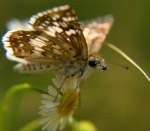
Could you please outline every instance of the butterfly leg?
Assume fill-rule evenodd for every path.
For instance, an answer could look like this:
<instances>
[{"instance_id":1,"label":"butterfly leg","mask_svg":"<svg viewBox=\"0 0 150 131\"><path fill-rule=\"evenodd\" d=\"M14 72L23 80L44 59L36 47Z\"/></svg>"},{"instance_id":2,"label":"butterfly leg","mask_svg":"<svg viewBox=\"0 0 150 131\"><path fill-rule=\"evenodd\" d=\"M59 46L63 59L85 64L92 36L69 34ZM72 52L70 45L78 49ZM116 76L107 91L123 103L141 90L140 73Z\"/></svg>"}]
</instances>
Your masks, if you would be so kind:
<instances>
[{"instance_id":1,"label":"butterfly leg","mask_svg":"<svg viewBox=\"0 0 150 131\"><path fill-rule=\"evenodd\" d=\"M55 97L54 102L57 100L59 94L62 95L61 89L62 89L65 83L69 77L68 76L64 76L66 77L63 77L62 81L59 87L58 89L57 87L57 93Z\"/></svg>"}]
</instances>

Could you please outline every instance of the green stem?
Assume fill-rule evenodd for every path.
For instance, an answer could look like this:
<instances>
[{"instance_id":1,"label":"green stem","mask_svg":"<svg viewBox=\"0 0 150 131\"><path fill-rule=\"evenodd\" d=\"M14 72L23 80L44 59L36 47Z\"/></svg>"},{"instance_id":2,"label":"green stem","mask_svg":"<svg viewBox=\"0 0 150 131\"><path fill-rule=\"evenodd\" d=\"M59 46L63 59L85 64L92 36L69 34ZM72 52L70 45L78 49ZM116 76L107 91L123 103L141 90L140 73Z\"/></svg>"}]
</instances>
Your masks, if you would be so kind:
<instances>
[{"instance_id":1,"label":"green stem","mask_svg":"<svg viewBox=\"0 0 150 131\"><path fill-rule=\"evenodd\" d=\"M5 120L5 116L8 111L9 113L9 102L11 99L11 98L16 92L21 91L26 89L30 89L32 87L28 84L26 83L24 84L16 85L12 87L9 89L1 102L0 111L0 130L3 131L7 131L6 127L7 127L9 126L4 124L6 123Z\"/></svg>"},{"instance_id":2,"label":"green stem","mask_svg":"<svg viewBox=\"0 0 150 131\"><path fill-rule=\"evenodd\" d=\"M126 54L121 50L114 45L112 44L107 44L107 46L117 53L119 54L128 61L140 71L148 81L149 82L150 82L150 78L149 77L143 69L134 61Z\"/></svg>"},{"instance_id":3,"label":"green stem","mask_svg":"<svg viewBox=\"0 0 150 131\"><path fill-rule=\"evenodd\" d=\"M17 131L32 131L40 127L39 120L35 120L30 122L29 123Z\"/></svg>"}]
</instances>

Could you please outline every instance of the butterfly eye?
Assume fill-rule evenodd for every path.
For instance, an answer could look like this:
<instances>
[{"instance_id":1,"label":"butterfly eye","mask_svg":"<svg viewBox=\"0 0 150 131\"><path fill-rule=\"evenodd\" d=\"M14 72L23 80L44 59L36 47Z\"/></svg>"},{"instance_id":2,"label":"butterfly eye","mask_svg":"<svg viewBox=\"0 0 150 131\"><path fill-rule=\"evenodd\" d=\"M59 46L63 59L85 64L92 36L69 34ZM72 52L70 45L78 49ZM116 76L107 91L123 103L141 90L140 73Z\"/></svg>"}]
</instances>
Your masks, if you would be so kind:
<instances>
[{"instance_id":1,"label":"butterfly eye","mask_svg":"<svg viewBox=\"0 0 150 131\"><path fill-rule=\"evenodd\" d=\"M88 63L90 67L96 67L97 63L95 60L90 60Z\"/></svg>"}]
</instances>

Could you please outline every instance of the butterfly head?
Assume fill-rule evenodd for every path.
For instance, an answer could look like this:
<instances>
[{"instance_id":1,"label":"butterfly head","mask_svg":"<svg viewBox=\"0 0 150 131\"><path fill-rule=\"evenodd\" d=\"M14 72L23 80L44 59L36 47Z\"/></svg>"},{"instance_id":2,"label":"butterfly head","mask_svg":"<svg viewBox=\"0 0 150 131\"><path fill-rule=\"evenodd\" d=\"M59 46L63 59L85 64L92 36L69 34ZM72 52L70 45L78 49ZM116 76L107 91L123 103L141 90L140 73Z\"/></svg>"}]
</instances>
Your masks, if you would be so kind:
<instances>
[{"instance_id":1,"label":"butterfly head","mask_svg":"<svg viewBox=\"0 0 150 131\"><path fill-rule=\"evenodd\" d=\"M88 60L88 66L91 68L98 70L102 70L103 71L107 69L107 66L103 58L102 57L94 56L90 56Z\"/></svg>"}]
</instances>

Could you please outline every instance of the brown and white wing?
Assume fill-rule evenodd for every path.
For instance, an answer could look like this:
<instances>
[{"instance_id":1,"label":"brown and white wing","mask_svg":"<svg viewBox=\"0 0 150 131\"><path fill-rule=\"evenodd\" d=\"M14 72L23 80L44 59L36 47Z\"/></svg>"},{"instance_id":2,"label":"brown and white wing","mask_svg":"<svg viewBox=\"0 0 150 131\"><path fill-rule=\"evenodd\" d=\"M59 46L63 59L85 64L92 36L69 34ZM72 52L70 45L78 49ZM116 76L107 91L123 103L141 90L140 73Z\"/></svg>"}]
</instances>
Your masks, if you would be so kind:
<instances>
[{"instance_id":1,"label":"brown and white wing","mask_svg":"<svg viewBox=\"0 0 150 131\"><path fill-rule=\"evenodd\" d=\"M82 24L83 31L88 47L88 55L90 55L97 54L101 48L104 41L112 25L113 21L113 20L112 16L105 16L107 17L99 18L91 21L85 22L80 23Z\"/></svg>"},{"instance_id":2,"label":"brown and white wing","mask_svg":"<svg viewBox=\"0 0 150 131\"><path fill-rule=\"evenodd\" d=\"M57 38L52 37L41 31L29 30L18 30L14 31L11 31L6 34L3 38L3 40L4 46L7 52L7 57L12 60L15 60L22 63L29 63L27 62L36 63L55 63L53 64L59 63L74 56L76 52L74 50L70 51L68 50L73 47L72 46L72 45L56 39Z\"/></svg>"},{"instance_id":3,"label":"brown and white wing","mask_svg":"<svg viewBox=\"0 0 150 131\"><path fill-rule=\"evenodd\" d=\"M78 60L77 56L83 59L87 60L88 56L88 51L86 42L81 28L74 10L71 9L69 5L63 5L65 6L56 7L46 11L39 13L31 18L30 22L34 29L37 30L41 30L45 32L47 34L51 36L72 46L68 51L73 51L76 53L76 57ZM73 58L72 58L73 60L75 59Z\"/></svg>"},{"instance_id":4,"label":"brown and white wing","mask_svg":"<svg viewBox=\"0 0 150 131\"><path fill-rule=\"evenodd\" d=\"M21 30L10 31L4 35L3 40L4 46L7 52L6 53L8 58L25 64L31 63L44 64L49 64L59 66L63 66L63 64L70 61L74 61L78 62L79 59L86 60L88 56L87 51L87 45L81 29L79 24L76 21L76 17L74 13L70 8L68 5L59 7L40 13L31 19L31 24L33 27L33 29ZM59 15L59 19L55 19L58 17ZM18 67L22 67L24 66L20 66Z\"/></svg>"},{"instance_id":5,"label":"brown and white wing","mask_svg":"<svg viewBox=\"0 0 150 131\"><path fill-rule=\"evenodd\" d=\"M42 70L42 67L44 70L44 66L45 64L47 68L45 68L46 70L49 68L59 66L61 69L61 65L62 67L64 63L72 59L76 56L77 56L77 51L75 51L73 45L62 41L50 36L42 31L30 30L18 30L14 31L11 31L5 34L3 38L4 48L5 46L7 58L15 61L20 62L20 65L16 67L21 70L27 70L31 71L33 69L37 70L40 69ZM48 65L52 64L51 65L51 66ZM22 62L22 66L21 64Z\"/></svg>"}]
</instances>

